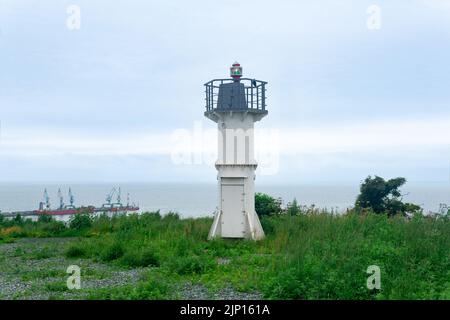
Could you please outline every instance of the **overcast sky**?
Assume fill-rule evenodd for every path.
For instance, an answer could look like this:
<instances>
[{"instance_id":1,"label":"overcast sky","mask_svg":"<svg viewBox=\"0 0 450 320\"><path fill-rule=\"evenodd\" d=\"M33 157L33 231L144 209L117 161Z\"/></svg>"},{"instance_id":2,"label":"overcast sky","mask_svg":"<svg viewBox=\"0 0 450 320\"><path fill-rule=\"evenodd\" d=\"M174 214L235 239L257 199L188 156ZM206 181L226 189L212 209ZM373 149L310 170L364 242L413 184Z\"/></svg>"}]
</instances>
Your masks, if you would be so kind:
<instances>
[{"instance_id":1,"label":"overcast sky","mask_svg":"<svg viewBox=\"0 0 450 320\"><path fill-rule=\"evenodd\" d=\"M258 183L356 183L371 173L386 177L405 176L409 181L450 182L450 0L438 0L252 1L129 1L64 1L0 0L0 181L214 182L216 173L212 160L216 148L215 124L204 117L204 83L214 78L228 77L230 64L237 60L244 67L244 76L268 81L268 116L258 123L257 143L260 165ZM80 29L71 30L66 24L73 15L66 11L71 4L81 9ZM192 148L192 163L178 163L174 158L181 146ZM367 11L370 5L377 5L381 12L380 29L370 29L374 11ZM180 140L180 132L185 133L187 140Z\"/></svg>"}]
</instances>

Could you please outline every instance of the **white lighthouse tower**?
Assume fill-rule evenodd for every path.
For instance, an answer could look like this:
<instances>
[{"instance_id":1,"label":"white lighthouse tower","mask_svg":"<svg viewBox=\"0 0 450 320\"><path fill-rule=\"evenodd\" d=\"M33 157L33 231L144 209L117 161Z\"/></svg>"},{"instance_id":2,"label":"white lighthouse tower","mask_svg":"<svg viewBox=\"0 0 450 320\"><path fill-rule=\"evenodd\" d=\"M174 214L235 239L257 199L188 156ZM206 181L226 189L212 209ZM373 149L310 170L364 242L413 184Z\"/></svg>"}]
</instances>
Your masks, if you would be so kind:
<instances>
[{"instance_id":1,"label":"white lighthouse tower","mask_svg":"<svg viewBox=\"0 0 450 320\"><path fill-rule=\"evenodd\" d=\"M231 79L216 79L206 83L206 109L205 116L218 124L218 159L215 164L218 171L218 211L215 216L209 235L209 240L216 237L229 238L243 238L257 240L264 238L264 232L255 210L254 191L255 172L257 164L254 158L254 124L268 114L265 103L265 86L267 82L242 77L242 68L236 61L230 69Z\"/></svg>"}]
</instances>

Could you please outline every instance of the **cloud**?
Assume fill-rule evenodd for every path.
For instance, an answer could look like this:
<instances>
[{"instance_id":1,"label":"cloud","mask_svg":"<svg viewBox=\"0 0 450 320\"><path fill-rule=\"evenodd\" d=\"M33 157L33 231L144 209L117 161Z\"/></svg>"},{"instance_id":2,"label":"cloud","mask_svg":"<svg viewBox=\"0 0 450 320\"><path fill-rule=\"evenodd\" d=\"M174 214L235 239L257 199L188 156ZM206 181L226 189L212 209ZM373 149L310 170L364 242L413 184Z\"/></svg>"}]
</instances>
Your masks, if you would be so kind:
<instances>
[{"instance_id":1,"label":"cloud","mask_svg":"<svg viewBox=\"0 0 450 320\"><path fill-rule=\"evenodd\" d=\"M449 129L450 117L385 121L313 127L266 128L260 124L255 131L256 153L263 153L278 152L282 155L303 154L322 154L345 151L350 152L396 148L441 146L445 147L450 146L450 140ZM212 154L217 150L216 130L205 127L200 124L199 128L195 123L192 128L179 129L186 134L176 141L173 135L179 130L129 134L125 132L113 134L106 136L96 133L70 133L62 131L40 130L9 130L3 132L0 144L0 154L9 155L37 156L67 154L96 156L157 155L169 155L174 152L175 147L184 152Z\"/></svg>"},{"instance_id":2,"label":"cloud","mask_svg":"<svg viewBox=\"0 0 450 320\"><path fill-rule=\"evenodd\" d=\"M449 10L450 12L450 0L419 0L419 3L423 5L427 6L434 9L445 10Z\"/></svg>"},{"instance_id":3,"label":"cloud","mask_svg":"<svg viewBox=\"0 0 450 320\"><path fill-rule=\"evenodd\" d=\"M417 171L440 166L447 156L437 151L448 147L448 107L450 82L448 52L449 0L388 1L381 3L383 22L380 32L370 32L366 27L368 1L267 1L245 1L213 2L209 1L135 2L78 1L83 13L81 31L68 31L65 25L67 2L47 1L3 0L0 9L2 68L0 75L0 115L3 125L0 146L1 163L0 171L12 178L26 173L38 177L66 177L95 176L95 172L120 171L125 178L132 170L135 177L149 163L159 162L159 168L175 178L191 174L192 168L174 172L170 156L176 146L172 135L176 128L183 128L203 117L204 95L202 84L212 78L227 77L227 66L236 59L244 65L244 75L269 81L268 92L269 116L256 126L262 134L255 139L259 154L278 154L283 160L280 171L299 170L299 165L327 178L334 165L348 167L347 175L386 168L388 159L400 171L409 165L401 153L414 154ZM207 133L197 143L185 143L184 148L196 155L216 153L216 141ZM57 161L63 170L54 172L52 163ZM429 146L438 155L429 157ZM203 122L205 128L214 128L212 123ZM270 128L279 134L267 136ZM90 164L88 168L81 166L83 161Z\"/></svg>"}]
</instances>

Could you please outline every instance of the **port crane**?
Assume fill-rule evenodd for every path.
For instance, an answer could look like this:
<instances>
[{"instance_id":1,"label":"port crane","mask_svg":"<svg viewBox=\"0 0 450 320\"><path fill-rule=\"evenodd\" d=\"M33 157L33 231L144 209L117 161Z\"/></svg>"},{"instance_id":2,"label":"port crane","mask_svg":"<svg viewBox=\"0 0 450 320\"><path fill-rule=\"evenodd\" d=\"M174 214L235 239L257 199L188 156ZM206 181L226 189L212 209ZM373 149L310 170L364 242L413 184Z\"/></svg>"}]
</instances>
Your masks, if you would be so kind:
<instances>
[{"instance_id":1,"label":"port crane","mask_svg":"<svg viewBox=\"0 0 450 320\"><path fill-rule=\"evenodd\" d=\"M121 189L120 187L117 189L114 187L107 196L105 200L107 201L103 204L103 207L114 207L114 205L121 207L122 206L121 199ZM115 195L116 197L116 202L112 202Z\"/></svg>"},{"instance_id":2,"label":"port crane","mask_svg":"<svg viewBox=\"0 0 450 320\"><path fill-rule=\"evenodd\" d=\"M121 213L134 212L139 210L139 206L134 204L134 203L130 205L130 197L127 192L127 205L123 206L121 202L121 187L118 188L113 188L107 196L106 201L102 207L96 207L91 205L87 206L75 207L74 202L75 199L71 189L69 187L68 198L69 204L65 205L61 188L58 189L59 208L52 210L50 200L47 189L44 189L43 200L39 202L39 209L25 211L0 213L3 216L9 218L15 218L18 214L25 217L32 217L47 214L55 216L68 217L72 215L80 213L80 212L92 214L101 213ZM116 198L116 202L112 201Z\"/></svg>"},{"instance_id":3,"label":"port crane","mask_svg":"<svg viewBox=\"0 0 450 320\"><path fill-rule=\"evenodd\" d=\"M60 187L58 190L59 205L59 209L63 209L64 207L64 201L62 193Z\"/></svg>"},{"instance_id":4,"label":"port crane","mask_svg":"<svg viewBox=\"0 0 450 320\"><path fill-rule=\"evenodd\" d=\"M69 197L69 199L70 205L67 207L74 208L74 196L70 187L69 188L69 192L68 190Z\"/></svg>"},{"instance_id":5,"label":"port crane","mask_svg":"<svg viewBox=\"0 0 450 320\"><path fill-rule=\"evenodd\" d=\"M45 204L45 209L48 210L50 209L50 199L48 195L47 189L44 189L43 200L44 201L40 203L40 210L44 210L44 206Z\"/></svg>"}]
</instances>

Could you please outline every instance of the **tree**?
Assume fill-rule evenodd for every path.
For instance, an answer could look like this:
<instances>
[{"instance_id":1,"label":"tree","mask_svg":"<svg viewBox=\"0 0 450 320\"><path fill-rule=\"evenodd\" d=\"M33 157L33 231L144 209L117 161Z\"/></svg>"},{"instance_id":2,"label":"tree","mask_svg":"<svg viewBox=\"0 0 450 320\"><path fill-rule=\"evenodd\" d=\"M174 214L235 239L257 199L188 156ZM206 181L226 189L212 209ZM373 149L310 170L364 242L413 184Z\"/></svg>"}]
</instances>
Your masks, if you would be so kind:
<instances>
[{"instance_id":1,"label":"tree","mask_svg":"<svg viewBox=\"0 0 450 320\"><path fill-rule=\"evenodd\" d=\"M18 214L14 217L13 222L14 224L18 225L22 225L24 222L24 220L20 214Z\"/></svg>"},{"instance_id":2,"label":"tree","mask_svg":"<svg viewBox=\"0 0 450 320\"><path fill-rule=\"evenodd\" d=\"M86 213L77 213L71 217L70 222L69 220L69 225L71 229L80 230L90 228L92 225L92 218Z\"/></svg>"},{"instance_id":3,"label":"tree","mask_svg":"<svg viewBox=\"0 0 450 320\"><path fill-rule=\"evenodd\" d=\"M48 223L54 221L53 217L51 216L53 215L47 214L40 214L38 218L38 222L43 223Z\"/></svg>"},{"instance_id":4,"label":"tree","mask_svg":"<svg viewBox=\"0 0 450 320\"><path fill-rule=\"evenodd\" d=\"M260 216L275 214L279 214L282 210L280 201L274 198L269 195L262 193L256 193L255 196L255 209L256 213Z\"/></svg>"},{"instance_id":5,"label":"tree","mask_svg":"<svg viewBox=\"0 0 450 320\"><path fill-rule=\"evenodd\" d=\"M301 213L301 209L297 202L296 198L294 198L294 199L290 205L288 207L286 213L291 216L298 215Z\"/></svg>"},{"instance_id":6,"label":"tree","mask_svg":"<svg viewBox=\"0 0 450 320\"><path fill-rule=\"evenodd\" d=\"M376 213L386 213L390 216L398 214L405 214L412 211L416 212L421 209L419 206L408 203L403 203L399 189L402 186L406 183L406 179L401 177L388 180L386 180L378 176L372 177L368 176L360 186L360 193L357 198L355 206L358 208L370 208Z\"/></svg>"}]
</instances>

